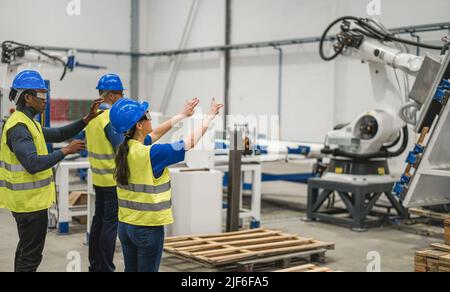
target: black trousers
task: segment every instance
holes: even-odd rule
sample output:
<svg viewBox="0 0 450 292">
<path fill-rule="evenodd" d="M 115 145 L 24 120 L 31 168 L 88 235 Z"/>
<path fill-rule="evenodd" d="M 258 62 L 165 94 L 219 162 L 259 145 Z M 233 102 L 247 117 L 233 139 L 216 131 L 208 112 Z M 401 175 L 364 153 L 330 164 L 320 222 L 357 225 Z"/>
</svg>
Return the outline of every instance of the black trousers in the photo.
<svg viewBox="0 0 450 292">
<path fill-rule="evenodd" d="M 89 239 L 89 261 L 90 263 L 89 272 L 114 272 L 116 268 L 113 262 L 118 232 L 118 200 L 116 187 L 102 187 L 94 186 L 96 194 L 95 213 L 92 224 Z"/>
<path fill-rule="evenodd" d="M 12 213 L 17 225 L 19 240 L 16 251 L 14 268 L 15 272 L 36 272 L 42 260 L 42 254 L 44 249 L 47 232 L 48 222 L 48 210 L 43 210 L 41 211 L 26 213 Z"/>
</svg>

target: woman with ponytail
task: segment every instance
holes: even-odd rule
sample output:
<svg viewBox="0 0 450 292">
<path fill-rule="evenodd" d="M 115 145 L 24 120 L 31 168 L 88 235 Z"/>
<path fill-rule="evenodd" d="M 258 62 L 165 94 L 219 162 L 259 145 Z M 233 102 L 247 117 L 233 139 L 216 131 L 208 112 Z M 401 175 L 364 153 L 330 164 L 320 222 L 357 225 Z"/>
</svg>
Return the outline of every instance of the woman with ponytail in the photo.
<svg viewBox="0 0 450 292">
<path fill-rule="evenodd" d="M 184 140 L 171 144 L 156 144 L 149 146 L 144 145 L 146 138 L 152 131 L 151 117 L 148 112 L 149 105 L 145 102 L 141 103 L 128 99 L 120 99 L 111 109 L 110 115 L 111 125 L 116 132 L 125 133 L 126 139 L 119 147 L 116 156 L 116 168 L 114 176 L 117 182 L 117 188 L 119 203 L 119 238 L 121 242 L 124 256 L 126 272 L 158 272 L 163 251 L 164 237 L 164 225 L 173 224 L 171 192 L 171 185 L 168 167 L 184 160 L 185 153 L 194 148 L 203 136 L 223 106 L 212 100 L 210 110 L 204 119 L 202 125 Z M 197 105 L 200 100 L 194 99 L 193 104 Z"/>
<path fill-rule="evenodd" d="M 118 184 L 124 185 L 128 185 L 128 178 L 130 174 L 128 168 L 127 159 L 129 151 L 129 147 L 128 143 L 132 138 L 132 133 L 128 134 L 128 132 L 125 136 L 125 139 L 123 143 L 118 148 L 115 160 L 116 162 L 116 167 L 115 174 L 114 176 Z"/>
</svg>

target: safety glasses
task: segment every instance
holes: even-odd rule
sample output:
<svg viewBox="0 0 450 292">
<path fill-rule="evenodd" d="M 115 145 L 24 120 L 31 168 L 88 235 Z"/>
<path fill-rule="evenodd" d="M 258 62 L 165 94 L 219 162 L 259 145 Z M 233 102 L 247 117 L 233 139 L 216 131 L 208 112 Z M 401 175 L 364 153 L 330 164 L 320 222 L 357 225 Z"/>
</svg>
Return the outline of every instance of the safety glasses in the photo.
<svg viewBox="0 0 450 292">
<path fill-rule="evenodd" d="M 146 119 L 150 121 L 152 120 L 152 118 L 149 111 L 147 111 L 145 115 Z"/>
<path fill-rule="evenodd" d="M 141 121 L 147 120 L 150 121 L 152 120 L 150 113 L 147 111 L 145 114 L 140 120 Z"/>
<path fill-rule="evenodd" d="M 47 98 L 47 93 L 43 92 L 32 92 L 34 93 L 30 93 L 30 95 L 42 102 L 46 102 Z"/>
<path fill-rule="evenodd" d="M 122 98 L 124 97 L 124 95 L 123 91 L 112 91 L 113 94 L 118 95 Z"/>
</svg>

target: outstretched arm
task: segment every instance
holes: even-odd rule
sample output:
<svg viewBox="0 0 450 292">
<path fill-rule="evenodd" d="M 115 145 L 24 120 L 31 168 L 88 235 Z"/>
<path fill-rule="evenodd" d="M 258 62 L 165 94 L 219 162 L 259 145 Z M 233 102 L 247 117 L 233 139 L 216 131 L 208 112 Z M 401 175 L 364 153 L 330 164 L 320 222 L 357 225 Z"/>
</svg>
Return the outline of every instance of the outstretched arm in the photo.
<svg viewBox="0 0 450 292">
<path fill-rule="evenodd" d="M 194 148 L 205 134 L 211 124 L 214 120 L 216 116 L 220 113 L 220 111 L 224 106 L 224 105 L 216 103 L 215 98 L 213 98 L 211 104 L 210 110 L 209 112 L 205 117 L 203 121 L 201 126 L 194 130 L 185 141 L 185 151 L 188 151 Z"/>
<path fill-rule="evenodd" d="M 169 120 L 156 127 L 150 135 L 152 139 L 152 143 L 155 143 L 157 141 L 173 128 L 176 125 L 183 120 L 190 117 L 195 113 L 195 109 L 199 103 L 201 101 L 197 98 L 195 98 L 188 102 L 187 102 L 184 108 L 183 112 L 180 113 L 176 115 Z"/>
</svg>

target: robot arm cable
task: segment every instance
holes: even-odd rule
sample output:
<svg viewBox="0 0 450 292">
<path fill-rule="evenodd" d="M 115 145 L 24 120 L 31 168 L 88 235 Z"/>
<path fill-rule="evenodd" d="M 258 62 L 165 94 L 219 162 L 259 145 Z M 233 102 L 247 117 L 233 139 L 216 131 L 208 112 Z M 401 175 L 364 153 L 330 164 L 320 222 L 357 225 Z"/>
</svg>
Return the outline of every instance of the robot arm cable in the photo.
<svg viewBox="0 0 450 292">
<path fill-rule="evenodd" d="M 319 53 L 322 59 L 326 61 L 330 61 L 334 59 L 339 55 L 350 45 L 347 40 L 343 40 L 344 34 L 355 33 L 360 34 L 360 35 L 383 41 L 390 41 L 400 43 L 404 45 L 409 45 L 428 49 L 444 51 L 448 50 L 448 45 L 444 46 L 439 46 L 408 40 L 395 36 L 391 33 L 388 33 L 387 29 L 380 26 L 376 21 L 368 19 L 354 17 L 352 16 L 345 16 L 333 21 L 325 30 L 321 38 L 319 46 Z M 334 26 L 342 21 L 341 32 L 337 37 L 337 42 L 334 46 L 334 54 L 330 56 L 326 56 L 324 52 L 324 42 L 335 39 L 328 37 L 328 34 Z M 352 23 L 358 27 L 351 28 Z"/>
<path fill-rule="evenodd" d="M 10 61 L 12 56 L 13 57 L 19 54 L 24 54 L 24 51 L 28 51 L 32 50 L 37 52 L 42 55 L 56 62 L 60 63 L 63 67 L 63 72 L 60 78 L 61 82 L 63 80 L 66 74 L 67 70 L 67 65 L 65 61 L 58 57 L 49 54 L 38 48 L 13 41 L 4 41 L 2 44 L 3 53 L 2 56 L 2 62 L 6 62 Z M 18 46 L 13 48 L 13 45 Z"/>
</svg>

